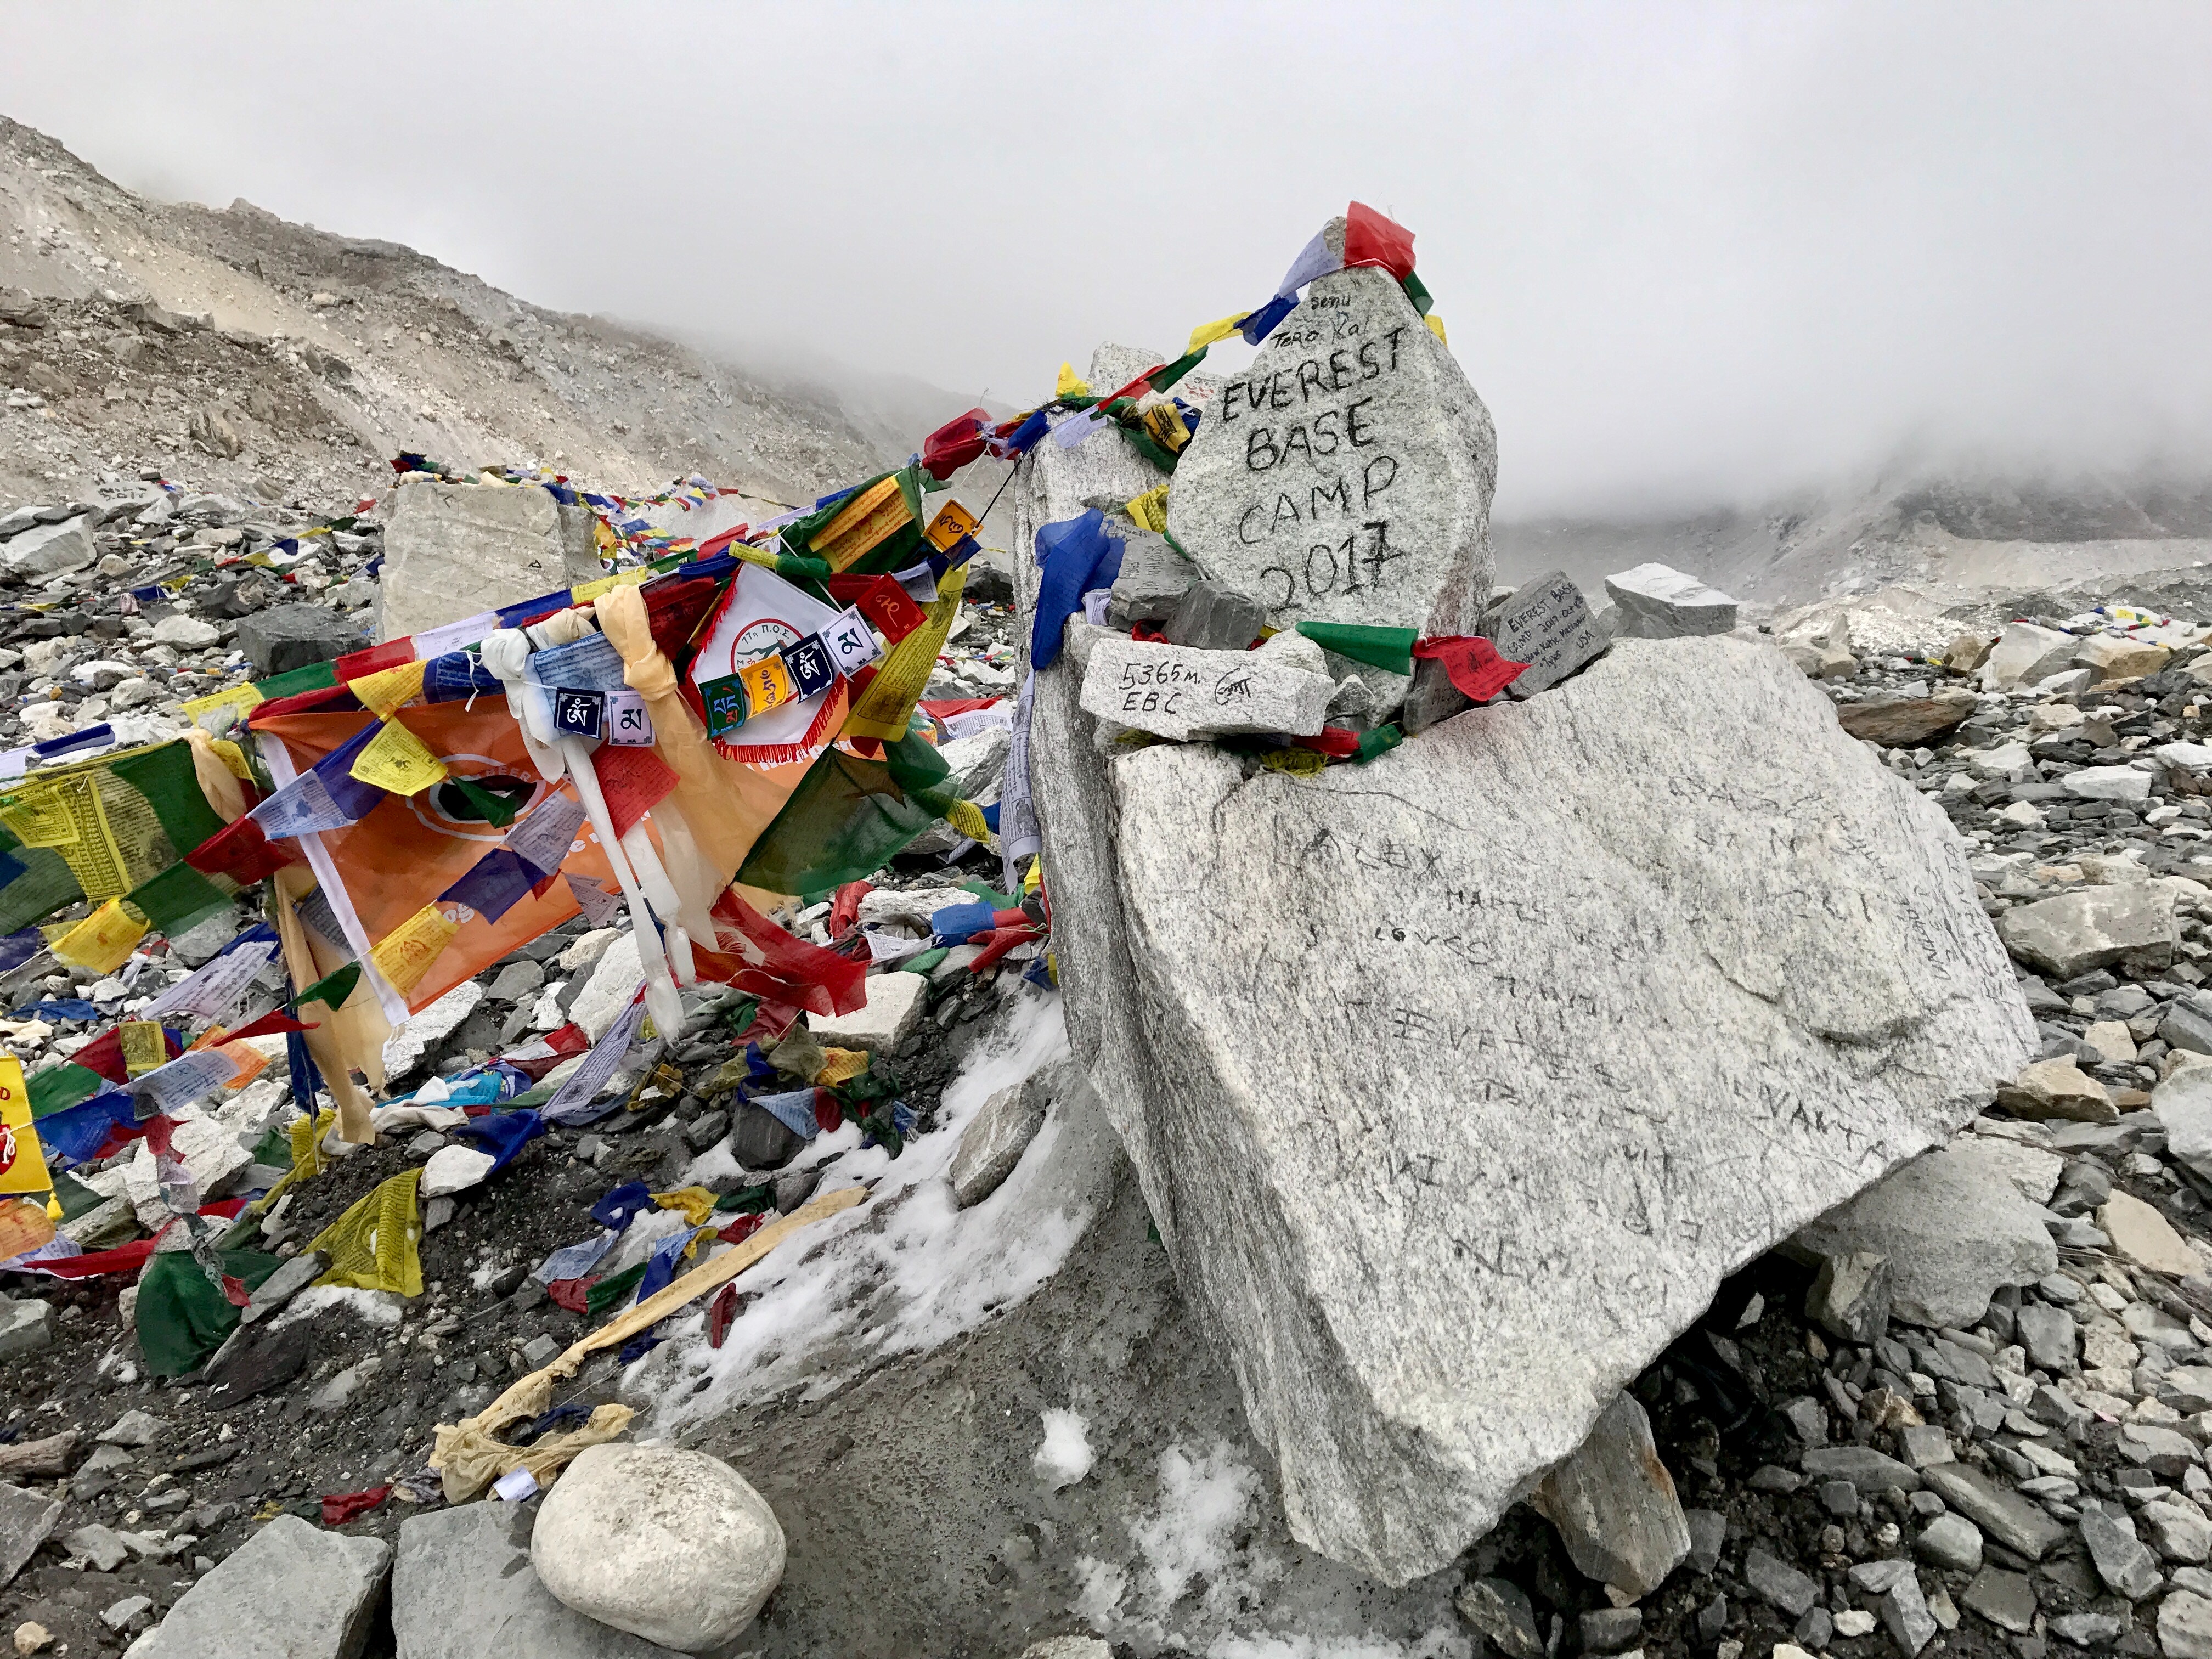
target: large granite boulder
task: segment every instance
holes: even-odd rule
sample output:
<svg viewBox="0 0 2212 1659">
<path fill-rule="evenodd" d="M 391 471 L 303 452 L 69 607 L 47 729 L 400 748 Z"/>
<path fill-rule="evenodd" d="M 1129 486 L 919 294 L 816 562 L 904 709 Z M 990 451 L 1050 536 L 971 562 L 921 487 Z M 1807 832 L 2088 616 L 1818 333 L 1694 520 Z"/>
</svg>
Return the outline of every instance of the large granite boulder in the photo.
<svg viewBox="0 0 2212 1659">
<path fill-rule="evenodd" d="M 1258 598 L 1275 627 L 1310 620 L 1418 628 L 1424 635 L 1476 633 L 1493 580 L 1488 515 L 1498 462 L 1492 418 L 1451 353 L 1427 327 L 1397 282 L 1381 269 L 1357 268 L 1316 277 L 1304 300 L 1263 343 L 1249 370 L 1224 385 L 1179 460 L 1169 500 L 1169 532 L 1207 575 Z M 1340 251 L 1344 222 L 1334 219 L 1323 233 Z"/>
<path fill-rule="evenodd" d="M 418 476 L 400 483 L 392 493 L 385 538 L 379 640 L 388 641 L 597 579 L 603 574 L 594 544 L 592 514 L 586 507 L 562 505 L 540 486 L 452 483 Z"/>
<path fill-rule="evenodd" d="M 1259 770 L 1209 745 L 1102 754 L 1078 701 L 1082 651 L 1036 678 L 1031 746 L 1054 896 L 1055 946 L 1074 1044 L 1131 1155 L 1184 1292 L 1228 1357 L 1300 1541 L 1396 1584 L 1446 1565 L 1583 1441 L 1616 1394 L 1705 1309 L 1723 1277 L 1944 1138 L 2033 1052 L 2033 1027 L 1948 820 L 1838 730 L 1830 702 L 1771 647 L 1709 638 L 1626 642 L 1553 690 L 1457 715 L 1371 763 L 1305 777 Z"/>
</svg>

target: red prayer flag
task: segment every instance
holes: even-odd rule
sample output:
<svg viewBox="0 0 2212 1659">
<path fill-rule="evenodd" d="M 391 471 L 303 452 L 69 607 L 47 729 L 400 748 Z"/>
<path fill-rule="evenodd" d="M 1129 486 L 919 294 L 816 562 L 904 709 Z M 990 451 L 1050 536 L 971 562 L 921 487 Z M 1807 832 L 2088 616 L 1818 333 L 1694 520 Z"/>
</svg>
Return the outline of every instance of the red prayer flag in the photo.
<svg viewBox="0 0 2212 1659">
<path fill-rule="evenodd" d="M 763 1014 L 769 998 L 824 1017 L 853 1013 L 866 1003 L 866 965 L 793 937 L 729 889 L 718 898 L 710 914 L 717 927 L 714 947 L 704 950 L 695 941 L 694 956 L 700 976 L 763 998 Z"/>
<path fill-rule="evenodd" d="M 651 748 L 608 744 L 593 752 L 592 759 L 617 841 L 672 791 L 681 779 Z"/>
<path fill-rule="evenodd" d="M 321 1499 L 322 1522 L 326 1528 L 343 1524 L 377 1508 L 389 1497 L 392 1488 L 389 1484 L 350 1493 L 324 1496 Z"/>
<path fill-rule="evenodd" d="M 828 922 L 828 931 L 831 938 L 836 939 L 852 927 L 856 921 L 860 901 L 873 890 L 873 884 L 864 879 L 846 884 L 836 890 Z"/>
<path fill-rule="evenodd" d="M 281 1010 L 273 1010 L 236 1030 L 229 1032 L 222 1038 L 225 1042 L 237 1042 L 253 1037 L 308 1030 L 313 1028 L 285 1015 Z"/>
<path fill-rule="evenodd" d="M 333 664 L 333 671 L 341 684 L 412 662 L 416 656 L 411 635 L 338 657 Z"/>
<path fill-rule="evenodd" d="M 244 816 L 212 836 L 184 857 L 186 863 L 204 875 L 228 877 L 242 887 L 253 885 L 289 865 L 306 861 L 295 839 L 270 842 L 258 820 Z"/>
<path fill-rule="evenodd" d="M 976 459 L 985 448 L 988 411 L 977 407 L 958 416 L 929 434 L 923 445 L 921 459 L 923 468 L 939 481 L 948 480 L 955 471 Z"/>
<path fill-rule="evenodd" d="M 1346 728 L 1325 726 L 1321 732 L 1310 736 L 1293 738 L 1292 744 L 1333 757 L 1348 757 L 1358 752 L 1360 742 L 1359 735 Z"/>
<path fill-rule="evenodd" d="M 1480 703 L 1497 698 L 1529 665 L 1503 659 L 1489 639 L 1479 636 L 1446 636 L 1418 641 L 1412 649 L 1414 657 L 1441 661 L 1452 684 L 1464 695 Z"/>
<path fill-rule="evenodd" d="M 813 1110 L 817 1127 L 822 1133 L 835 1133 L 843 1122 L 842 1104 L 829 1089 L 817 1086 L 813 1094 Z"/>
<path fill-rule="evenodd" d="M 891 574 L 879 575 L 854 600 L 866 619 L 894 645 L 923 624 L 926 615 Z"/>
<path fill-rule="evenodd" d="M 738 1291 L 733 1283 L 724 1285 L 709 1305 L 708 1333 L 711 1348 L 718 1350 L 722 1346 L 737 1310 Z M 745 1219 L 757 1222 L 758 1216 L 748 1216 Z M 722 1231 L 726 1232 L 734 1230 L 733 1226 Z"/>
<path fill-rule="evenodd" d="M 588 1314 L 587 1293 L 591 1286 L 597 1282 L 597 1275 L 590 1277 L 580 1277 L 551 1281 L 546 1287 L 549 1298 L 556 1304 L 570 1311 L 580 1314 Z"/>
<path fill-rule="evenodd" d="M 1353 200 L 1347 209 L 1344 252 L 1345 267 L 1380 266 L 1401 282 L 1414 270 L 1413 234 L 1364 204 Z"/>
</svg>

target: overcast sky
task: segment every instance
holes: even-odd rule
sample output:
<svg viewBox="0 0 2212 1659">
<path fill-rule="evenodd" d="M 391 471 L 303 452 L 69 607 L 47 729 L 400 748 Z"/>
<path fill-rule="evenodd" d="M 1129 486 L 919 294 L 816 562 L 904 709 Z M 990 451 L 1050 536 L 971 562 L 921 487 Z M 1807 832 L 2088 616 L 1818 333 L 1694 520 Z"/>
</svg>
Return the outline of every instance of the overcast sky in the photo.
<svg viewBox="0 0 2212 1659">
<path fill-rule="evenodd" d="M 1526 513 L 1739 500 L 1936 451 L 2007 466 L 2124 465 L 2154 452 L 2196 471 L 2212 429 L 2212 6 L 2146 4 L 1504 4 L 1031 5 L 441 4 L 0 3 L 0 105 L 133 188 L 222 204 L 238 196 L 325 228 L 403 241 L 541 304 L 793 344 L 1014 404 L 1045 395 L 1057 364 L 1109 338 L 1174 355 L 1194 324 L 1261 302 L 1312 229 L 1356 196 L 1415 230 L 1420 271 L 1501 434 L 1500 510 Z"/>
</svg>

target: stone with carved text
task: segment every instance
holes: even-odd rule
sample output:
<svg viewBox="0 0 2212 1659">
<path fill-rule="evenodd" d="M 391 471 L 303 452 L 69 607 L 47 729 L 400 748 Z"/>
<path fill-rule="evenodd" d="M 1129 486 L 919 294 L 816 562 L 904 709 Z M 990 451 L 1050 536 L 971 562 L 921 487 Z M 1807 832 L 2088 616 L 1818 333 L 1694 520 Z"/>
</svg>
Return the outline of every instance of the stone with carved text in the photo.
<svg viewBox="0 0 2212 1659">
<path fill-rule="evenodd" d="M 1721 1279 L 1967 1121 L 2033 1051 L 2033 1027 L 1948 820 L 1838 728 L 1830 702 L 1773 650 L 1729 639 L 1626 642 L 1549 692 L 1453 717 L 1371 763 L 1306 777 L 1259 772 L 1203 745 L 1100 755 L 1071 664 L 1038 676 L 1032 738 L 1054 895 L 1055 951 L 1074 1043 L 1128 1150 L 1186 1296 L 1229 1358 L 1300 1541 L 1395 1583 L 1443 1568 L 1583 1438 L 1605 1406 L 1706 1308 Z"/>
<path fill-rule="evenodd" d="M 1169 500 L 1170 532 L 1207 574 L 1255 596 L 1275 627 L 1304 619 L 1417 628 L 1425 635 L 1475 633 L 1492 580 L 1489 513 L 1498 459 L 1491 417 L 1458 364 L 1387 271 L 1362 267 L 1316 278 L 1305 299 L 1264 342 L 1249 371 L 1223 386 L 1180 460 Z M 1340 247 L 1340 220 L 1327 232 Z"/>
</svg>

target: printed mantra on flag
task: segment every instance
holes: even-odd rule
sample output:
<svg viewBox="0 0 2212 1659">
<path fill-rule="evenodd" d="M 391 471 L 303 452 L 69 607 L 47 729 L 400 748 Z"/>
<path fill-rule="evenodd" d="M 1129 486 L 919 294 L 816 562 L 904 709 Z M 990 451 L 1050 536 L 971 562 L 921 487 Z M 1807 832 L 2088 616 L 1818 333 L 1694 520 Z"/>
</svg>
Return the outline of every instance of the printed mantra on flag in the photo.
<svg viewBox="0 0 2212 1659">
<path fill-rule="evenodd" d="M 1318 313 L 1311 324 L 1276 333 L 1267 344 L 1279 360 L 1227 385 L 1218 401 L 1218 417 L 1225 426 L 1246 421 L 1243 453 L 1248 473 L 1266 479 L 1270 498 L 1255 499 L 1237 519 L 1237 537 L 1248 547 L 1297 536 L 1307 546 L 1261 570 L 1261 602 L 1278 611 L 1329 596 L 1393 586 L 1393 562 L 1407 557 L 1409 550 L 1390 544 L 1389 521 L 1375 505 L 1398 481 L 1401 462 L 1384 447 L 1370 410 L 1374 392 L 1346 396 L 1398 372 L 1401 342 L 1412 325 L 1395 325 L 1376 338 L 1361 340 L 1359 319 L 1328 313 L 1349 306 L 1348 295 L 1326 295 L 1310 298 L 1304 310 Z M 1289 483 L 1280 470 L 1302 464 L 1319 476 Z M 1279 361 L 1282 354 L 1312 349 L 1294 364 Z M 1293 414 L 1286 423 L 1262 418 L 1278 414 Z"/>
</svg>

